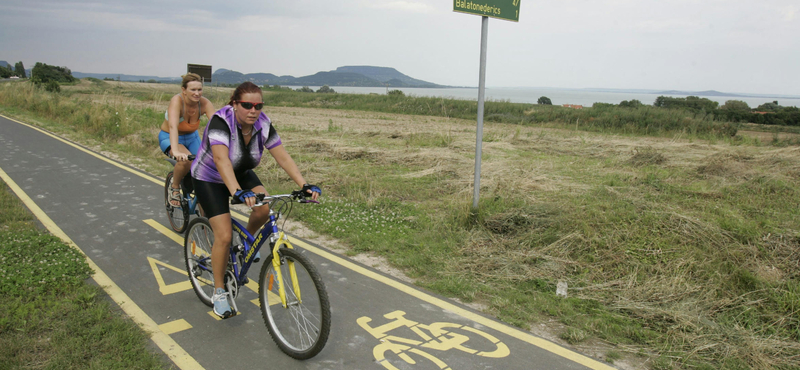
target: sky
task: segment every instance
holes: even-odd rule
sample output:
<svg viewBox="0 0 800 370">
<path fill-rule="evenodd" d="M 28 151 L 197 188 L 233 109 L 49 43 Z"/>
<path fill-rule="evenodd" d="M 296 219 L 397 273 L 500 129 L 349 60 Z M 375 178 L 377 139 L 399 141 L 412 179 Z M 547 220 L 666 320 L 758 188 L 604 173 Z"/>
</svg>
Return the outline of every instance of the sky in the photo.
<svg viewBox="0 0 800 370">
<path fill-rule="evenodd" d="M 179 0 L 26 0 L 22 1 L 0 0 L 0 59 L 13 64 L 21 60 L 27 69 L 37 62 L 66 67 L 78 72 L 177 77 L 185 73 L 187 64 L 204 64 L 245 73 L 261 72 L 299 77 L 350 65 L 389 66 L 413 78 L 444 85 L 478 86 L 482 17 L 453 11 L 453 0 L 239 0 L 235 1 Z M 612 88 L 696 91 L 713 90 L 736 93 L 800 95 L 800 1 L 794 0 L 596 0 L 521 1 L 519 22 L 490 18 L 488 24 L 486 87 Z M 513 0 L 470 0 L 481 3 Z"/>
</svg>

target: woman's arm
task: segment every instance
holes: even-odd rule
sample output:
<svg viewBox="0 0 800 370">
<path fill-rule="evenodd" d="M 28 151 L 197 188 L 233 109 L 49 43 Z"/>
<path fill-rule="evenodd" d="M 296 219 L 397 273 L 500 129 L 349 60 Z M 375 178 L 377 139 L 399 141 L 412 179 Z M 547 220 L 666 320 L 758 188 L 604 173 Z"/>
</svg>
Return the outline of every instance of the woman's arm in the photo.
<svg viewBox="0 0 800 370">
<path fill-rule="evenodd" d="M 170 143 L 173 158 L 174 156 L 178 161 L 186 160 L 191 153 L 182 151 L 179 144 L 179 133 L 178 129 L 180 113 L 182 101 L 179 95 L 175 95 L 170 101 L 168 108 L 168 120 Z"/>
<path fill-rule="evenodd" d="M 212 145 L 211 147 L 214 161 L 217 169 L 225 185 L 229 189 L 229 194 L 234 195 L 237 190 L 241 189 L 234 172 L 229 156 L 229 148 L 224 145 Z M 255 204 L 255 198 L 247 198 L 245 203 L 249 207 L 253 207 Z"/>
<path fill-rule="evenodd" d="M 211 147 L 215 165 L 224 183 L 228 189 L 231 195 L 235 193 L 237 189 L 241 189 L 239 185 L 233 170 L 232 164 L 229 158 L 229 148 L 224 145 L 212 145 Z"/>
<path fill-rule="evenodd" d="M 306 184 L 305 180 L 296 164 L 291 157 L 282 144 L 268 150 L 276 161 L 284 170 L 289 176 L 298 186 L 302 187 Z M 319 194 L 315 192 L 316 193 L 312 193 L 312 199 L 316 200 Z"/>
</svg>

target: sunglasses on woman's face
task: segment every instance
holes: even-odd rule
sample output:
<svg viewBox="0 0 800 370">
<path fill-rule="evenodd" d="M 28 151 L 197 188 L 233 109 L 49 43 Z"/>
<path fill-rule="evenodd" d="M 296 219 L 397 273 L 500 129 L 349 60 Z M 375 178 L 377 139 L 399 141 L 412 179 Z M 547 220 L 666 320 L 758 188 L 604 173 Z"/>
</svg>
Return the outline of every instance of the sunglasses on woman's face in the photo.
<svg viewBox="0 0 800 370">
<path fill-rule="evenodd" d="M 244 109 L 249 110 L 255 107 L 256 110 L 260 110 L 264 107 L 264 103 L 258 103 L 252 102 L 240 101 L 238 102 Z"/>
</svg>

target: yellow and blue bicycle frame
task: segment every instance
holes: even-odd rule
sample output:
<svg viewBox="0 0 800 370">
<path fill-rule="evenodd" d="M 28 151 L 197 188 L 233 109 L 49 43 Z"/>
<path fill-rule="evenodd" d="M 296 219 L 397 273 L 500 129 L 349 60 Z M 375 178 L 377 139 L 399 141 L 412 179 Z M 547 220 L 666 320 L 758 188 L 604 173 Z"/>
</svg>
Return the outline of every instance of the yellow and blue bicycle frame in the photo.
<svg viewBox="0 0 800 370">
<path fill-rule="evenodd" d="M 242 249 L 230 248 L 230 257 L 233 264 L 233 271 L 239 286 L 245 285 L 247 273 L 253 261 L 253 258 L 267 240 L 269 240 L 272 247 L 272 252 L 273 257 L 272 262 L 278 283 L 279 295 L 283 308 L 287 307 L 286 289 L 280 268 L 281 262 L 279 251 L 282 247 L 293 249 L 293 247 L 284 233 L 277 228 L 277 218 L 271 209 L 269 219 L 267 223 L 255 237 L 248 232 L 244 226 L 236 220 L 232 218 L 232 232 L 238 234 L 243 242 Z M 286 261 L 290 272 L 293 284 L 292 288 L 298 301 L 302 302 L 300 289 L 297 279 L 294 262 L 290 261 Z M 242 251 L 244 258 L 242 262 L 242 267 L 238 266 L 237 252 Z M 271 290 L 273 282 L 272 276 L 270 277 L 268 290 Z"/>
</svg>

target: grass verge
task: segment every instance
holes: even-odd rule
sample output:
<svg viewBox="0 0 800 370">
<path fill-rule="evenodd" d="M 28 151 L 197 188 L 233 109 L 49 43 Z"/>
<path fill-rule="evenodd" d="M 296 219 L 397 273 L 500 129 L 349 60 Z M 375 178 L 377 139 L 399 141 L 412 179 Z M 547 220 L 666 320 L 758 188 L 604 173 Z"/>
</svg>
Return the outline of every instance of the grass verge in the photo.
<svg viewBox="0 0 800 370">
<path fill-rule="evenodd" d="M 110 303 L 101 289 L 86 282 L 92 273 L 82 254 L 53 236 L 38 230 L 31 216 L 18 200 L 3 183 L 0 187 L 0 297 L 0 349 L 0 369 L 164 369 L 171 368 L 164 357 L 151 351 L 148 335 Z"/>
</svg>

